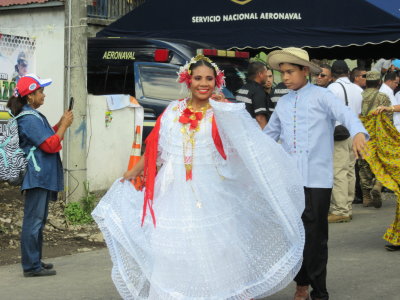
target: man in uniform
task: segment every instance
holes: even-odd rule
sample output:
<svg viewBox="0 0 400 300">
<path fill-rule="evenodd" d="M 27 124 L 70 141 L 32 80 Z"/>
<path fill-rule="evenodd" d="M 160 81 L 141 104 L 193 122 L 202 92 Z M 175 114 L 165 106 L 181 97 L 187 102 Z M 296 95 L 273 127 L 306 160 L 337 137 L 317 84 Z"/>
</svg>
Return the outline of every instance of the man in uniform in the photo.
<svg viewBox="0 0 400 300">
<path fill-rule="evenodd" d="M 391 101 L 387 95 L 379 91 L 379 87 L 381 83 L 380 71 L 370 71 L 366 73 L 366 89 L 363 91 L 362 96 L 363 97 L 361 111 L 361 116 L 365 116 L 376 109 L 379 106 L 391 106 Z M 363 197 L 363 207 L 373 206 L 378 209 L 382 204 L 381 196 L 382 184 L 376 180 L 374 174 L 373 174 L 367 161 L 363 159 L 359 159 L 358 161 L 360 172 L 360 178 Z"/>
<path fill-rule="evenodd" d="M 237 91 L 236 100 L 240 102 L 244 102 L 246 104 L 246 108 L 252 117 L 256 119 L 262 130 L 266 125 L 270 115 L 268 108 L 269 107 L 270 99 L 268 95 L 264 92 L 264 86 L 267 80 L 267 76 L 268 72 L 265 64 L 259 61 L 255 61 L 250 63 L 248 69 L 248 79 L 246 84 L 241 88 Z"/>
</svg>

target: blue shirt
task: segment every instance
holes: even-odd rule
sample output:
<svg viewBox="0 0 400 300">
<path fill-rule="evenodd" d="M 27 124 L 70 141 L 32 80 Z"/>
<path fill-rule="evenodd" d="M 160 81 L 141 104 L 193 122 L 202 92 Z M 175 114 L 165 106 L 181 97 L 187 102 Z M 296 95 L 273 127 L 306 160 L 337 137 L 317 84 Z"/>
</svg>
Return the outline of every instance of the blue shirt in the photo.
<svg viewBox="0 0 400 300">
<path fill-rule="evenodd" d="M 18 119 L 18 126 L 20 147 L 27 156 L 31 148 L 35 145 L 34 155 L 36 162 L 40 169 L 40 171 L 35 170 L 33 158 L 28 160 L 27 172 L 24 178 L 21 189 L 24 190 L 38 187 L 57 192 L 63 190 L 63 172 L 62 165 L 59 153 L 47 153 L 41 150 L 39 147 L 46 139 L 55 134 L 55 132 L 49 124 L 45 116 L 28 105 L 25 105 L 22 109 L 22 111 L 32 110 L 40 115 L 41 119 L 34 115 L 24 115 Z"/>
<path fill-rule="evenodd" d="M 369 136 L 361 122 L 352 110 L 348 107 L 328 89 L 320 87 L 308 83 L 303 87 L 296 91 L 292 90 L 287 94 L 280 98 L 274 111 L 267 125 L 263 131 L 277 141 L 281 140 L 283 148 L 296 159 L 298 168 L 302 175 L 305 187 L 316 188 L 332 188 L 333 184 L 333 136 L 335 121 L 342 123 L 349 131 L 352 137 L 361 132 Z"/>
</svg>

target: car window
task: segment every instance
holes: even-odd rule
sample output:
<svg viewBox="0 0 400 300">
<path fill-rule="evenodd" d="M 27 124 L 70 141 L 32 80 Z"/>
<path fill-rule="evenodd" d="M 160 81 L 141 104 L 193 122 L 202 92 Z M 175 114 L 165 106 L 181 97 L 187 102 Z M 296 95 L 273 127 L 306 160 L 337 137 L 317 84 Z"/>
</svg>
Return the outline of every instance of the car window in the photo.
<svg viewBox="0 0 400 300">
<path fill-rule="evenodd" d="M 176 81 L 177 77 L 178 67 L 172 66 L 163 66 L 139 65 L 140 80 L 142 85 L 143 91 L 143 95 L 147 98 L 159 99 L 171 101 L 183 98 L 187 96 L 187 91 L 183 88 L 181 84 Z"/>
</svg>

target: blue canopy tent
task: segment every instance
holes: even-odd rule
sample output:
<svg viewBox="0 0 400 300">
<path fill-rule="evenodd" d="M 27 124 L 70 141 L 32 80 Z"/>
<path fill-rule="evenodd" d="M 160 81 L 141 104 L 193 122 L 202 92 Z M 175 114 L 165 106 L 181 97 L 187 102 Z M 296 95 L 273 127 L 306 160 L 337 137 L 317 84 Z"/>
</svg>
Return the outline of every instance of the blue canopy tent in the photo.
<svg viewBox="0 0 400 300">
<path fill-rule="evenodd" d="M 306 48 L 314 58 L 367 58 L 396 57 L 400 56 L 400 0 L 346 0 L 342 1 L 300 0 L 273 1 L 261 0 L 176 0 L 172 1 L 158 0 L 147 0 L 146 2 L 99 32 L 96 37 L 151 38 L 164 38 L 190 40 L 210 43 L 226 49 L 270 49 L 293 46 Z"/>
</svg>

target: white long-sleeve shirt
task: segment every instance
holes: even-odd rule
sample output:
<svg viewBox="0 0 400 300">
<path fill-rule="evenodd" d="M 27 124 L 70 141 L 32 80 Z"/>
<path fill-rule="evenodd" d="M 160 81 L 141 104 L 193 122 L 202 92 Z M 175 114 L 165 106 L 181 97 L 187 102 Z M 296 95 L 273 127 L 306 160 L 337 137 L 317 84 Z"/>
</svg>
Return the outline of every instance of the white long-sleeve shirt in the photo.
<svg viewBox="0 0 400 300">
<path fill-rule="evenodd" d="M 395 97 L 393 89 L 392 89 L 387 85 L 384 83 L 383 83 L 380 88 L 379 91 L 385 94 L 389 97 L 390 100 L 392 105 L 400 105 L 400 94 L 399 97 Z M 400 132 L 400 112 L 394 112 L 393 115 L 393 123 L 397 130 Z M 396 95 L 397 96 L 399 93 L 396 94 Z"/>
<path fill-rule="evenodd" d="M 344 124 L 349 131 L 352 137 L 361 132 L 368 136 L 367 132 L 358 118 L 356 114 L 339 99 L 328 89 L 316 86 L 309 83 L 297 91 L 291 90 L 288 94 L 281 97 L 267 125 L 264 129 L 264 132 L 276 140 L 281 140 L 283 148 L 296 159 L 298 168 L 303 177 L 304 186 L 312 188 L 332 188 L 333 184 L 333 134 L 336 120 Z"/>
</svg>

